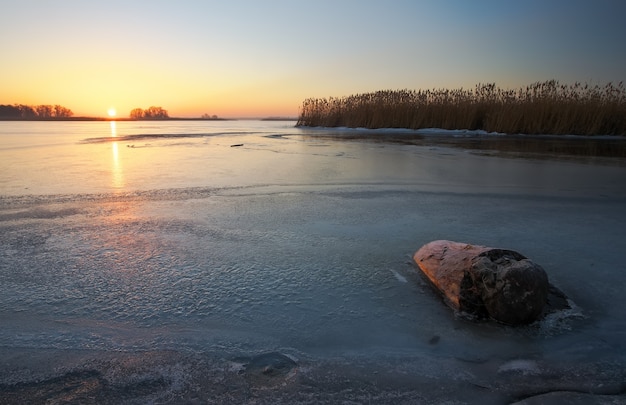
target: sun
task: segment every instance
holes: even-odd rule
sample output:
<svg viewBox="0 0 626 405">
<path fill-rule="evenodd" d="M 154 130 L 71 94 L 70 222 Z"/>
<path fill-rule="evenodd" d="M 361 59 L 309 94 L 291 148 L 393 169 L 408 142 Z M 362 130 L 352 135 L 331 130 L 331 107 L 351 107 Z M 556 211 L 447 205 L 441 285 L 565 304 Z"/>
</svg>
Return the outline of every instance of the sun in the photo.
<svg viewBox="0 0 626 405">
<path fill-rule="evenodd" d="M 116 112 L 115 108 L 109 108 L 107 112 L 109 117 L 114 117 L 116 116 Z"/>
</svg>

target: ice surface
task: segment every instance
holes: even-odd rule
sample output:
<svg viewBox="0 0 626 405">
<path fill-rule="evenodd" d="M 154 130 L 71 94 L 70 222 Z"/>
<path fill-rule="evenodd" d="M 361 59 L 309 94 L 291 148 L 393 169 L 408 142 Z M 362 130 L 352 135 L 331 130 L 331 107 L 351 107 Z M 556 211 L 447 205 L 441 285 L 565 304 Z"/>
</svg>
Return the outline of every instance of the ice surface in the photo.
<svg viewBox="0 0 626 405">
<path fill-rule="evenodd" d="M 540 372 L 538 365 L 533 360 L 515 359 L 507 362 L 501 365 L 498 369 L 498 373 L 511 372 L 517 372 L 521 373 L 525 375 L 535 374 L 539 374 Z"/>
<path fill-rule="evenodd" d="M 112 137 L 110 123 L 52 123 L 50 128 L 19 126 L 0 135 L 8 140 L 0 150 L 0 348 L 5 365 L 0 369 L 0 392 L 7 397 L 20 389 L 41 392 L 81 380 L 106 402 L 115 403 L 129 391 L 129 398 L 175 403 L 177 396 L 192 399 L 222 398 L 226 402 L 246 402 L 249 398 L 345 401 L 399 402 L 485 399 L 498 403 L 526 398 L 537 393 L 576 388 L 592 392 L 600 387 L 612 397 L 623 391 L 626 331 L 623 256 L 626 246 L 626 169 L 619 159 L 596 161 L 528 156 L 505 157 L 452 147 L 336 138 L 333 131 L 294 129 L 291 123 L 202 123 L 142 128 L 119 122 Z M 438 238 L 515 249 L 542 265 L 553 282 L 575 302 L 575 310 L 517 329 L 490 323 L 476 324 L 455 316 L 415 269 L 410 257 L 421 245 Z M 275 352 L 299 359 L 296 376 L 265 389 L 231 369 L 233 359 Z M 132 138 L 147 133 L 164 136 Z M 39 132 L 50 129 L 49 140 Z"/>
</svg>

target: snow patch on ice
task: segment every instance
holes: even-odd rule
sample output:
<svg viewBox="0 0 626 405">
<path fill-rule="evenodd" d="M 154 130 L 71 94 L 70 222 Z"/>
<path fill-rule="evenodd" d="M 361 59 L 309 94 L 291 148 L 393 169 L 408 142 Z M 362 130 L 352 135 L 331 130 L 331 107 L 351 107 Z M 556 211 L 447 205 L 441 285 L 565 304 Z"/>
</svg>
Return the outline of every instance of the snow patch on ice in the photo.
<svg viewBox="0 0 626 405">
<path fill-rule="evenodd" d="M 499 135 L 506 135 L 505 133 L 493 132 L 489 132 L 482 130 L 473 130 L 465 129 L 451 130 L 436 128 L 424 128 L 422 129 L 415 130 L 415 133 L 423 135 L 444 135 L 456 137 L 472 136 Z"/>
<path fill-rule="evenodd" d="M 483 130 L 457 129 L 427 128 L 414 129 L 404 128 L 376 128 L 354 127 L 326 127 L 318 126 L 316 127 L 299 127 L 309 130 L 315 130 L 343 132 L 362 132 L 385 133 L 406 133 L 429 136 L 465 137 L 488 136 L 520 136 L 536 138 L 576 139 L 613 140 L 623 140 L 625 137 L 618 135 L 588 135 L 566 134 L 532 134 L 514 133 L 490 132 Z"/>
<path fill-rule="evenodd" d="M 547 336 L 557 333 L 571 330 L 573 321 L 587 318 L 580 307 L 577 306 L 571 299 L 567 299 L 567 301 L 569 308 L 553 312 L 546 315 L 540 322 L 540 328 L 543 334 Z"/>
<path fill-rule="evenodd" d="M 390 269 L 390 270 L 397 280 L 403 283 L 407 283 L 407 279 L 396 271 L 397 270 Z"/>
<path fill-rule="evenodd" d="M 515 372 L 520 373 L 524 375 L 532 375 L 539 374 L 540 370 L 538 365 L 535 361 L 522 359 L 516 359 L 507 362 L 501 365 L 498 369 L 498 373 L 509 372 Z"/>
<path fill-rule="evenodd" d="M 406 133 L 431 136 L 435 135 L 454 136 L 452 137 L 473 136 L 496 135 L 506 135 L 505 133 L 493 132 L 489 132 L 481 130 L 457 129 L 453 130 L 437 128 L 423 128 L 419 129 L 401 128 L 376 128 L 354 127 L 347 127 L 343 126 L 337 127 L 326 127 L 318 126 L 316 127 L 302 127 L 308 130 L 315 130 L 343 132 L 362 132 L 385 133 Z"/>
</svg>

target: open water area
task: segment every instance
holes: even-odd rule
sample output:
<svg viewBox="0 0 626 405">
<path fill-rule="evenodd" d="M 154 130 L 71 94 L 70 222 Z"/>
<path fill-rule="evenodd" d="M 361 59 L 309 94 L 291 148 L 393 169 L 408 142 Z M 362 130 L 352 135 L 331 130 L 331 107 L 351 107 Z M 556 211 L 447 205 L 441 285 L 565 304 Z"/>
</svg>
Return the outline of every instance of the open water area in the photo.
<svg viewBox="0 0 626 405">
<path fill-rule="evenodd" d="M 626 404 L 626 141 L 618 138 L 526 137 L 454 131 L 355 130 L 294 127 L 294 121 L 173 121 L 0 122 L 0 403 L 92 404 L 313 403 L 452 404 L 565 403 Z M 474 322 L 452 312 L 419 272 L 411 257 L 421 246 L 438 238 L 516 250 L 543 266 L 551 282 L 569 296 L 571 307 L 525 327 L 510 327 L 487 321 Z"/>
</svg>

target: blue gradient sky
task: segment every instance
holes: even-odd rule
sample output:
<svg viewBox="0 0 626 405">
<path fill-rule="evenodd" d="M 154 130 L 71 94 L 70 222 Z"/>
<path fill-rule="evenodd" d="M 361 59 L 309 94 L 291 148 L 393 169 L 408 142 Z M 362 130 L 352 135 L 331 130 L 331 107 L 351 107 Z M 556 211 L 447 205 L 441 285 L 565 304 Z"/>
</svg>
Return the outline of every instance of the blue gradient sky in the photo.
<svg viewBox="0 0 626 405">
<path fill-rule="evenodd" d="M 19 0 L 0 4 L 0 104 L 62 104 L 80 115 L 105 115 L 108 108 L 117 108 L 119 116 L 127 116 L 131 108 L 158 105 L 168 110 L 171 116 L 198 116 L 205 113 L 228 117 L 284 115 L 295 116 L 304 98 L 338 96 L 385 89 L 468 88 L 480 82 L 494 82 L 502 88 L 516 87 L 553 78 L 566 83 L 580 81 L 592 83 L 619 82 L 626 77 L 626 0 L 558 0 L 528 1 L 491 0 L 375 1 L 356 0 L 276 1 L 213 1 L 161 0 L 139 1 Z"/>
</svg>

